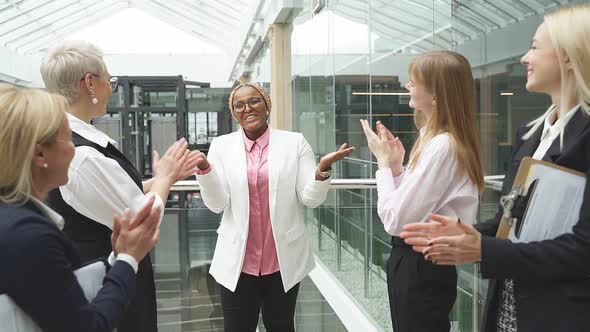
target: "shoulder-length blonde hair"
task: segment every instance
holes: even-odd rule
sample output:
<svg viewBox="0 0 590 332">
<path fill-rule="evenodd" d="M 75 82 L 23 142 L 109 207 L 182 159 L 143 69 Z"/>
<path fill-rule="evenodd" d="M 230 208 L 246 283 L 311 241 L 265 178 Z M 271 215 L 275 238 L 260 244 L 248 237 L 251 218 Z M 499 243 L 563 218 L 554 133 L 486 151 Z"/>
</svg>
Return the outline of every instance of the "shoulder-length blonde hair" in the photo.
<svg viewBox="0 0 590 332">
<path fill-rule="evenodd" d="M 415 144 L 410 154 L 410 168 L 415 166 L 419 162 L 419 158 L 426 144 L 437 135 L 445 132 L 449 134 L 451 143 L 458 160 L 459 171 L 463 174 L 467 174 L 472 181 L 477 185 L 479 190 L 483 192 L 484 186 L 483 171 L 480 156 L 479 136 L 475 110 L 475 87 L 470 65 L 467 59 L 458 53 L 447 51 L 432 51 L 417 56 L 410 65 L 409 71 L 412 80 L 424 86 L 436 99 L 436 108 L 428 122 L 421 110 L 415 110 L 414 119 L 417 129 L 426 128 L 426 132 Z"/>
<path fill-rule="evenodd" d="M 6 84 L 0 84 L 0 160 L 2 160 L 2 167 L 0 167 L 0 201 L 9 204 L 18 204 L 26 202 L 30 198 L 33 186 L 32 177 L 32 160 L 36 144 L 50 143 L 55 137 L 63 120 L 68 103 L 64 97 L 36 89 L 21 88 Z"/>
<path fill-rule="evenodd" d="M 551 105 L 549 109 L 540 117 L 526 124 L 532 128 L 522 137 L 527 140 L 544 123 L 546 116 L 557 106 L 561 115 L 568 111 L 567 106 L 568 100 L 564 97 L 569 95 L 571 90 L 575 90 L 575 94 L 582 109 L 586 114 L 590 115 L 590 4 L 579 4 L 561 8 L 546 15 L 543 20 L 547 27 L 552 45 L 556 52 L 560 69 L 561 81 L 561 105 Z M 574 80 L 574 86 L 570 84 L 568 78 L 571 69 Z M 561 142 L 563 143 L 564 128 L 561 128 Z"/>
</svg>

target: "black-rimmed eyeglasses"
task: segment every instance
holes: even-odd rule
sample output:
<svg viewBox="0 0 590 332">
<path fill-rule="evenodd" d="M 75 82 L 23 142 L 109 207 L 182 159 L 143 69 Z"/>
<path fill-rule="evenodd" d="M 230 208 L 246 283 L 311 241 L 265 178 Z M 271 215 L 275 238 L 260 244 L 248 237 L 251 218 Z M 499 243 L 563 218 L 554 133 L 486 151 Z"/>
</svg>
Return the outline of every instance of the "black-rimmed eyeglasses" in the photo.
<svg viewBox="0 0 590 332">
<path fill-rule="evenodd" d="M 256 97 L 249 99 L 247 103 L 239 102 L 233 104 L 233 109 L 234 111 L 239 113 L 244 111 L 246 107 L 246 105 L 250 106 L 251 109 L 254 109 L 258 107 L 261 102 L 261 98 L 257 97 Z"/>
</svg>

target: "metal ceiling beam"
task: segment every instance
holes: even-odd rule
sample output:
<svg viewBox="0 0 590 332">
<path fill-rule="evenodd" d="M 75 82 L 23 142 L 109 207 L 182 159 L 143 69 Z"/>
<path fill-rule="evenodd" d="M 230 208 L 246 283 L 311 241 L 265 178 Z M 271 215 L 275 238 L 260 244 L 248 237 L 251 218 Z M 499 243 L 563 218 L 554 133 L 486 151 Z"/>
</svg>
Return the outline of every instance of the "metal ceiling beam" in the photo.
<svg viewBox="0 0 590 332">
<path fill-rule="evenodd" d="M 174 15 L 171 16 L 181 18 L 190 22 L 195 26 L 195 29 L 199 29 L 201 26 L 216 32 L 213 33 L 224 38 L 231 38 L 233 35 L 226 30 L 224 30 L 210 22 L 197 21 L 192 18 L 184 13 L 173 8 L 163 3 L 158 0 L 152 0 L 148 3 L 157 5 L 161 9 L 166 10 Z"/>
<path fill-rule="evenodd" d="M 479 27 L 465 19 L 468 18 L 473 20 L 473 18 L 467 15 L 463 15 L 459 13 L 459 14 L 455 16 L 456 22 L 465 26 L 479 34 L 483 34 L 487 32 L 487 29 L 483 30 L 485 29 Z M 481 24 L 484 25 L 480 22 L 477 22 L 477 24 Z"/>
<path fill-rule="evenodd" d="M 486 22 L 493 27 L 499 29 L 502 27 L 490 19 L 483 15 L 479 13 L 475 10 L 463 3 L 460 3 L 460 5 L 457 9 L 464 8 L 472 14 L 471 18 L 475 20 L 480 19 Z"/>
<path fill-rule="evenodd" d="M 537 10 L 531 7 L 527 4 L 519 0 L 513 0 L 513 2 L 526 9 L 530 12 L 527 13 L 538 13 Z"/>
<path fill-rule="evenodd" d="M 58 17 L 56 17 L 50 21 L 48 20 L 44 21 L 38 20 L 41 26 L 21 34 L 16 37 L 9 37 L 12 39 L 3 42 L 4 46 L 15 45 L 20 45 L 24 42 L 29 42 L 35 39 L 43 38 L 47 34 L 51 33 L 52 27 L 54 30 L 64 25 L 68 20 L 70 18 L 88 10 L 90 8 L 106 4 L 112 5 L 114 2 L 102 1 L 104 2 L 95 2 L 81 6 L 76 6 L 73 11 L 66 12 Z M 103 8 L 102 6 L 97 8 Z M 33 38 L 29 37 L 33 36 Z"/>
<path fill-rule="evenodd" d="M 482 4 L 482 6 L 487 8 L 486 6 L 488 5 L 494 8 L 498 11 L 514 20 L 515 22 L 519 22 L 517 21 L 521 20 L 507 11 L 501 8 L 498 4 L 492 1 L 488 2 L 484 3 L 486 4 Z"/>
<path fill-rule="evenodd" d="M 232 39 L 214 38 L 210 35 L 204 34 L 198 31 L 201 27 L 194 22 L 181 17 L 174 16 L 174 13 L 170 14 L 170 11 L 160 8 L 162 7 L 154 7 L 154 4 L 150 2 L 144 2 L 140 3 L 136 3 L 136 7 L 159 19 L 163 19 L 165 21 L 175 21 L 174 26 L 192 35 L 194 35 L 212 44 L 222 48 L 224 51 L 229 52 Z M 182 19 L 179 22 L 178 18 Z"/>
<path fill-rule="evenodd" d="M 364 9 L 362 8 L 351 6 L 347 4 L 341 3 L 334 8 L 338 12 L 343 14 L 347 17 L 352 19 L 358 22 L 366 25 L 371 31 L 371 25 L 375 25 L 375 22 L 385 28 L 389 30 L 398 32 L 400 34 L 409 36 L 413 38 L 420 38 L 421 36 L 415 33 L 421 31 L 427 34 L 429 30 L 425 29 L 422 27 L 402 21 L 397 17 L 393 17 L 383 13 L 379 12 L 375 13 L 374 16 L 375 18 L 380 17 L 386 18 L 382 20 L 376 19 L 371 19 L 371 24 L 370 24 L 357 17 L 353 13 L 363 12 Z M 412 32 L 405 30 L 400 30 L 400 29 L 396 27 L 409 27 L 419 31 Z M 395 27 L 385 22 L 391 22 L 393 21 L 400 21 Z M 343 8 L 348 8 L 352 10 L 350 13 Z M 399 36 L 391 36 L 389 37 L 399 38 Z"/>
<path fill-rule="evenodd" d="M 43 18 L 32 18 L 24 23 L 1 33 L 0 32 L 0 37 L 3 37 L 32 24 L 45 24 L 41 28 L 33 29 L 34 32 L 40 29 L 49 25 L 58 20 L 55 20 L 48 24 L 46 18 L 62 11 L 67 8 L 73 4 L 79 2 L 76 0 L 73 0 L 65 5 L 51 11 L 43 15 Z M 29 34 L 31 33 L 22 31 L 21 35 L 17 35 L 17 37 L 13 37 L 12 41 L 13 40 Z"/>
<path fill-rule="evenodd" d="M 1 8 L 0 9 L 0 13 L 4 12 L 5 11 L 11 10 L 17 8 L 15 7 L 25 2 L 23 1 L 25 0 L 19 0 L 21 1 L 12 2 L 14 1 L 5 1 L 6 3 L 10 2 L 8 5 Z"/>
<path fill-rule="evenodd" d="M 232 19 L 238 21 L 236 22 L 240 22 L 241 13 L 237 13 L 233 15 L 221 9 L 217 6 L 213 5 L 218 2 L 212 1 L 214 2 L 208 1 L 198 1 L 198 6 L 200 7 L 209 8 L 208 12 L 209 11 L 212 11 L 217 13 L 217 15 L 225 16 L 229 16 Z"/>
<path fill-rule="evenodd" d="M 234 16 L 227 13 L 220 12 L 217 8 L 209 5 L 205 2 L 201 2 L 201 6 L 196 6 L 193 1 L 187 0 L 176 0 L 193 9 L 195 12 L 200 13 L 206 17 L 207 15 L 211 16 L 214 20 L 223 22 L 224 25 L 230 25 L 234 24 L 236 25 L 240 23 L 239 17 Z"/>
<path fill-rule="evenodd" d="M 200 11 L 196 8 L 190 4 L 182 0 L 165 0 L 171 3 L 175 10 L 177 6 L 183 12 L 190 13 L 191 17 L 193 15 L 197 17 L 190 19 L 200 24 L 205 23 L 210 29 L 226 31 L 228 30 L 222 30 L 219 26 L 233 26 L 237 25 L 224 19 L 215 19 Z"/>
<path fill-rule="evenodd" d="M 228 2 L 220 0 L 216 0 L 215 3 L 218 3 L 224 6 L 226 8 L 235 11 L 238 15 L 242 13 L 244 8 L 248 8 L 248 4 L 246 4 L 240 1 L 237 1 L 240 3 L 237 5 L 241 7 L 239 8 L 234 7 L 235 4 L 236 6 L 236 1 L 232 0 L 228 1 L 233 4 L 228 4 Z M 209 0 L 204 0 L 207 1 L 211 1 Z"/>
<path fill-rule="evenodd" d="M 505 27 L 509 20 L 504 17 L 490 8 L 491 7 L 498 8 L 494 6 L 490 6 L 490 3 L 486 2 L 474 2 L 474 11 L 478 13 L 482 17 L 487 19 L 492 22 L 493 22 L 501 28 Z"/>
<path fill-rule="evenodd" d="M 0 19 L 0 25 L 5 24 L 5 23 L 10 21 L 27 14 L 31 13 L 31 12 L 43 7 L 48 4 L 55 2 L 55 0 L 50 0 L 48 1 L 44 1 L 40 2 L 37 4 L 35 4 L 29 8 L 20 8 L 20 10 L 14 10 L 12 11 L 17 13 L 16 14 L 9 17 L 8 18 Z M 29 2 L 25 3 L 29 5 Z"/>
<path fill-rule="evenodd" d="M 48 32 L 44 37 L 32 40 L 21 44 L 16 47 L 15 51 L 26 54 L 50 45 L 56 41 L 65 37 L 74 31 L 78 30 L 83 27 L 103 19 L 107 16 L 128 6 L 116 0 L 112 1 L 103 1 L 97 4 L 102 4 L 103 6 L 94 11 L 91 15 L 85 15 L 80 18 L 79 16 L 81 12 L 79 12 L 75 15 L 71 15 L 64 20 L 64 24 L 60 27 Z"/>
</svg>

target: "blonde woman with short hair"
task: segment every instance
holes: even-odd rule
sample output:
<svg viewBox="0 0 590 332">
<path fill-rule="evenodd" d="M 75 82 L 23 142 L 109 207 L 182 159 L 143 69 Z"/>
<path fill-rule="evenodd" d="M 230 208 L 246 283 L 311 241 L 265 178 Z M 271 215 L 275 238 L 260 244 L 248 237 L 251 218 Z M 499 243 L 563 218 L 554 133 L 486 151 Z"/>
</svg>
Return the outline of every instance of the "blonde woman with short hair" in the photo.
<svg viewBox="0 0 590 332">
<path fill-rule="evenodd" d="M 111 332 L 124 314 L 127 304 L 135 295 L 137 265 L 155 244 L 159 236 L 158 225 L 160 208 L 152 210 L 153 197 L 132 219 L 127 215 L 114 217 L 113 223 L 117 229 L 112 238 L 113 246 L 118 253 L 115 259 L 108 260 L 111 266 L 95 298 L 88 302 L 74 274 L 74 269 L 78 269 L 82 263 L 72 243 L 60 230 L 63 226 L 63 218 L 42 202 L 51 190 L 68 182 L 68 167 L 74 156 L 71 131 L 64 111 L 69 107 L 65 98 L 41 90 L 25 89 L 0 83 L 0 154 L 3 164 L 0 168 L 0 263 L 3 267 L 0 277 L 0 295 L 8 295 L 43 331 L 76 332 Z M 2 331 L 12 330 L 13 326 L 1 326 Z M 137 226 L 132 230 L 128 229 L 130 222 Z"/>
<path fill-rule="evenodd" d="M 41 66 L 42 77 L 48 90 L 65 96 L 70 104 L 67 115 L 72 130 L 76 153 L 69 169 L 70 182 L 49 193 L 48 203 L 65 218 L 64 232 L 74 241 L 85 263 L 107 255 L 111 251 L 112 215 L 119 213 L 127 206 L 136 208 L 145 201 L 147 192 L 155 194 L 156 204 L 163 207 L 163 201 L 167 200 L 170 187 L 176 182 L 194 173 L 196 164 L 195 154 L 189 154 L 184 138 L 173 144 L 161 160 L 154 153 L 154 178 L 144 181 L 131 162 L 117 149 L 115 141 L 91 125 L 91 120 L 105 115 L 108 101 L 117 85 L 116 78 L 111 77 L 103 60 L 101 51 L 91 43 L 80 41 L 67 41 L 49 51 Z M 138 295 L 130 305 L 127 313 L 118 327 L 118 332 L 144 332 L 157 331 L 157 317 L 154 278 L 149 254 L 140 264 L 138 276 Z M 174 151 L 183 151 L 178 156 Z"/>
<path fill-rule="evenodd" d="M 378 213 L 386 230 L 392 237 L 392 248 L 387 269 L 387 280 L 393 329 L 397 332 L 448 332 L 450 328 L 449 315 L 456 298 L 457 273 L 455 267 L 441 267 L 426 261 L 399 238 L 403 226 L 408 223 L 426 221 L 428 212 L 446 213 L 465 220 L 474 220 L 477 212 L 479 192 L 483 190 L 483 172 L 480 160 L 479 144 L 475 110 L 475 86 L 469 62 L 458 53 L 447 51 L 434 51 L 417 56 L 409 67 L 410 81 L 406 86 L 410 93 L 409 107 L 414 108 L 415 123 L 420 134 L 409 156 L 409 164 L 405 170 L 402 166 L 405 150 L 400 140 L 378 121 L 376 135 L 366 120 L 361 121 L 371 151 L 376 157 L 379 169 L 376 174 L 378 197 Z"/>
<path fill-rule="evenodd" d="M 590 196 L 590 181 L 586 183 L 579 220 L 570 232 L 548 240 L 526 243 L 516 243 L 495 237 L 502 215 L 500 210 L 494 219 L 471 226 L 463 223 L 475 221 L 462 219 L 460 223 L 446 212 L 431 217 L 436 223 L 407 225 L 403 237 L 428 259 L 438 265 L 452 265 L 479 261 L 483 278 L 490 279 L 482 332 L 496 332 L 588 331 L 590 327 Z M 522 158 L 529 157 L 580 171 L 590 177 L 590 20 L 590 4 L 582 4 L 559 9 L 546 15 L 533 38 L 531 48 L 520 60 L 527 70 L 526 90 L 551 96 L 552 104 L 545 114 L 517 130 L 511 166 L 507 171 L 502 190 L 503 196 L 510 191 Z"/>
</svg>

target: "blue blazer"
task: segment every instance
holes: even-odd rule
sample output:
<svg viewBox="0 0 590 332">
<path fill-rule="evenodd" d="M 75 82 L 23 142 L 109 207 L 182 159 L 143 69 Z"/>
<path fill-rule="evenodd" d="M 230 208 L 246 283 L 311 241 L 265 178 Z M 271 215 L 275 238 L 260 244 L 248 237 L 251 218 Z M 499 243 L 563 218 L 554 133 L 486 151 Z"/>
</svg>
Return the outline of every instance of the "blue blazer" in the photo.
<svg viewBox="0 0 590 332">
<path fill-rule="evenodd" d="M 73 332 L 112 331 L 116 326 L 117 321 L 122 317 L 126 306 L 135 293 L 136 277 L 132 267 L 124 262 L 117 262 L 108 272 L 104 280 L 103 287 L 92 302 L 88 303 L 73 273 L 80 265 L 80 258 L 69 239 L 31 202 L 21 206 L 17 206 L 0 203 L 0 265 L 3 269 L 0 273 L 0 294 L 6 294 L 45 331 Z"/>
<path fill-rule="evenodd" d="M 502 215 L 500 207 L 495 218 L 489 221 L 474 225 L 483 235 L 481 245 L 481 272 L 483 277 L 490 279 L 482 332 L 495 332 L 499 304 L 500 285 L 504 279 L 511 278 L 515 281 L 514 291 L 519 332 L 533 332 L 556 331 L 581 332 L 590 330 L 590 181 L 587 181 L 578 223 L 573 228 L 573 232 L 559 236 L 554 239 L 528 243 L 516 243 L 495 237 Z M 585 173 L 590 179 L 590 116 L 586 115 L 583 110 L 579 110 L 568 122 L 564 135 L 563 149 L 560 149 L 560 138 L 556 139 L 543 158 L 546 161 Z M 542 126 L 527 141 L 521 138 L 530 128 L 523 127 L 518 130 L 511 164 L 506 174 L 502 191 L 503 196 L 511 190 L 517 170 L 523 158 L 534 154 L 540 142 Z"/>
</svg>

